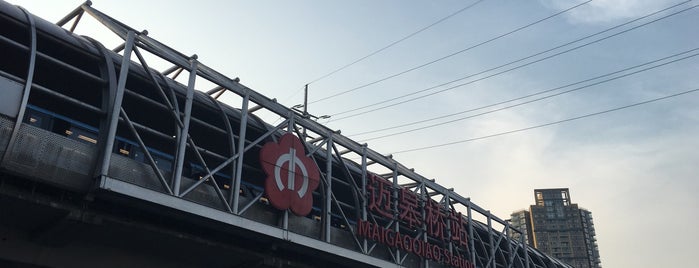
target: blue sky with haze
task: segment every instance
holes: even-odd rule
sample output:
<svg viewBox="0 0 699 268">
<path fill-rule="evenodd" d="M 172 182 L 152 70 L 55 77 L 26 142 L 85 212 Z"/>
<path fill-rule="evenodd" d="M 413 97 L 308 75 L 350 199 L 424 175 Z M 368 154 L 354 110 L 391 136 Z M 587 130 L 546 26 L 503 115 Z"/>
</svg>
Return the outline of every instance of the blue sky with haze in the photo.
<svg viewBox="0 0 699 268">
<path fill-rule="evenodd" d="M 570 187 L 572 201 L 593 212 L 603 267 L 692 267 L 699 232 L 694 224 L 699 203 L 699 91 L 627 109 L 522 132 L 431 149 L 395 154 L 395 158 L 423 175 L 457 191 L 502 218 L 533 203 L 533 188 Z M 186 54 L 197 54 L 201 62 L 231 77 L 240 77 L 242 83 L 289 106 L 303 102 L 303 85 L 465 7 L 474 1 L 181 1 L 94 1 L 92 6 L 137 29 L 147 29 L 150 36 Z M 602 75 L 699 47 L 699 7 L 540 62 L 401 105 L 345 119 L 338 113 L 468 76 L 566 43 L 682 2 L 678 0 L 596 0 L 556 17 L 417 70 L 308 106 L 314 115 L 333 115 L 326 125 L 360 140 L 468 116 L 488 109 L 406 127 L 358 136 L 351 135 L 472 109 Z M 423 130 L 368 141 L 370 148 L 386 154 L 400 151 L 475 138 L 567 119 L 699 88 L 699 55 L 632 75 L 551 98 Z M 485 0 L 437 25 L 363 61 L 309 85 L 311 102 L 395 74 L 482 42 L 583 2 L 570 0 L 541 0 L 537 1 Z M 10 1 L 53 23 L 83 2 L 79 1 Z M 107 30 L 87 21 L 76 29 L 79 34 L 92 36 L 112 47 L 119 43 Z M 690 1 L 676 8 L 567 47 L 559 51 L 619 32 L 695 5 L 698 1 Z M 499 69 L 461 81 L 468 82 L 503 70 Z"/>
</svg>

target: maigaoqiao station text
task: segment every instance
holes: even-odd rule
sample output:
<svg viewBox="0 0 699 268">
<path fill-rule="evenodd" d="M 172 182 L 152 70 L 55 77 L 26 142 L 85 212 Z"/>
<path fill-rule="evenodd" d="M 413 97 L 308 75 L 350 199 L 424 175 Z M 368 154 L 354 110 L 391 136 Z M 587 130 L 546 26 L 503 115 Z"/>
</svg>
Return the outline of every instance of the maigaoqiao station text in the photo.
<svg viewBox="0 0 699 268">
<path fill-rule="evenodd" d="M 408 235 L 403 235 L 391 229 L 387 229 L 367 221 L 359 221 L 357 226 L 358 230 L 358 235 L 375 241 L 393 248 L 403 250 L 409 253 L 415 254 L 423 258 L 450 265 L 454 267 L 465 268 L 474 268 L 473 264 L 463 257 L 459 255 L 453 255 L 448 249 L 425 241 L 418 238 L 413 238 Z"/>
<path fill-rule="evenodd" d="M 419 195 L 411 190 L 397 185 L 375 174 L 367 174 L 367 210 L 371 212 L 372 216 L 366 220 L 360 220 L 357 224 L 357 235 L 398 250 L 413 254 L 425 259 L 460 268 L 474 268 L 473 264 L 468 259 L 468 247 L 467 220 L 463 215 L 447 205 L 436 201 L 428 197 Z M 387 226 L 378 222 L 389 222 Z"/>
</svg>

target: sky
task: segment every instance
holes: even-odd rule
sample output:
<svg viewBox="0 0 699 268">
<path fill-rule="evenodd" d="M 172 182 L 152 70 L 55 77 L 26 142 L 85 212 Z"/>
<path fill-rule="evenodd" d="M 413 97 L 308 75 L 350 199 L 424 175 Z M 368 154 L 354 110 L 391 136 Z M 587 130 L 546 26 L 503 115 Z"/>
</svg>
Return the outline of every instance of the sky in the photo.
<svg viewBox="0 0 699 268">
<path fill-rule="evenodd" d="M 391 0 L 324 1 L 316 0 L 280 1 L 116 1 L 94 0 L 92 6 L 137 29 L 147 29 L 150 36 L 186 54 L 197 54 L 201 62 L 231 77 L 239 77 L 243 84 L 290 107 L 303 102 L 303 86 L 309 83 L 309 112 L 315 116 L 331 115 L 320 122 L 384 154 L 394 153 L 394 159 L 468 198 L 501 218 L 509 218 L 510 213 L 532 205 L 534 188 L 570 188 L 572 202 L 592 211 L 603 267 L 693 267 L 699 231 L 695 226 L 699 204 L 699 92 L 693 92 L 619 110 L 615 109 L 699 88 L 699 43 L 699 7 L 670 15 L 698 4 L 695 0 L 566 46 L 561 46 L 682 2 L 677 0 L 595 0 L 535 24 L 523 27 L 586 1 L 565 0 L 405 1 Z M 10 1 L 53 23 L 83 2 L 70 0 Z M 96 37 L 109 47 L 119 43 L 107 30 L 86 22 L 79 25 L 76 33 Z M 575 83 L 579 84 L 549 92 L 579 89 L 542 100 L 505 108 L 546 94 L 493 106 L 498 103 Z M 382 104 L 406 103 L 356 115 L 365 106 L 408 94 L 412 95 Z M 410 37 L 333 74 L 325 75 L 406 37 Z M 477 4 L 422 31 L 416 32 L 473 3 Z M 560 48 L 499 68 L 495 68 L 556 47 Z M 618 72 L 650 61 L 654 64 Z M 415 149 L 448 144 L 452 145 L 419 150 Z M 690 51 L 662 61 L 655 60 Z M 401 131 L 409 132 L 374 139 Z M 438 116 L 442 119 L 418 123 Z M 404 100 L 430 94 L 411 101 Z"/>
</svg>

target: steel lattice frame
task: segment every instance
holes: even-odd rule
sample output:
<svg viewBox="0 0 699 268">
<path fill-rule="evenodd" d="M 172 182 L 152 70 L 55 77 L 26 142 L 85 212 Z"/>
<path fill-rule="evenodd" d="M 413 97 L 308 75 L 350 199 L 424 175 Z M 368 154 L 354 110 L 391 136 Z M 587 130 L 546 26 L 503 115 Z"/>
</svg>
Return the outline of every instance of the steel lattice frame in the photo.
<svg viewBox="0 0 699 268">
<path fill-rule="evenodd" d="M 393 184 L 392 195 L 396 197 L 399 188 L 408 189 L 420 197 L 421 202 L 431 199 L 436 201 L 448 211 L 462 211 L 466 215 L 468 230 L 468 250 L 458 253 L 466 256 L 477 267 L 569 267 L 564 264 L 510 238 L 512 234 L 521 232 L 511 227 L 509 222 L 492 215 L 489 211 L 473 203 L 467 198 L 417 173 L 394 160 L 348 138 L 314 121 L 307 115 L 284 106 L 199 62 L 196 56 L 187 56 L 118 21 L 93 8 L 89 0 L 56 23 L 60 27 L 72 22 L 69 31 L 73 32 L 84 14 L 90 15 L 123 40 L 124 44 L 112 50 L 105 48 L 99 41 L 88 39 L 93 48 L 88 53 L 100 60 L 100 77 L 37 51 L 37 30 L 32 15 L 23 10 L 31 34 L 29 46 L 1 36 L 2 41 L 30 52 L 29 67 L 26 79 L 3 72 L 0 75 L 25 83 L 20 111 L 14 126 L 8 148 L 13 147 L 32 90 L 37 90 L 57 97 L 100 115 L 98 160 L 94 169 L 100 188 L 120 193 L 247 229 L 254 232 L 304 245 L 322 251 L 344 256 L 375 266 L 404 266 L 409 254 L 397 249 L 383 248 L 378 243 L 359 236 L 353 226 L 359 220 L 380 224 L 384 222 L 367 209 L 367 183 L 372 169 L 386 171 L 381 177 Z M 278 226 L 271 226 L 241 217 L 263 198 L 264 192 L 241 198 L 244 164 L 249 151 L 269 139 L 276 140 L 281 132 L 291 132 L 304 139 L 307 153 L 321 166 L 321 233 L 315 238 L 297 234 L 290 230 L 288 211 L 280 212 L 281 222 Z M 152 82 L 158 100 L 142 97 L 144 101 L 168 110 L 176 131 L 174 138 L 177 144 L 173 172 L 169 177 L 162 172 L 149 150 L 142 150 L 161 189 L 157 191 L 143 188 L 110 176 L 114 146 L 120 124 L 126 127 L 141 148 L 148 148 L 142 133 L 164 135 L 146 125 L 132 121 L 123 105 L 124 95 L 140 98 L 126 87 L 130 72 L 138 71 Z M 101 90 L 102 102 L 100 108 L 34 83 L 35 63 L 37 57 L 60 65 L 104 85 Z M 224 133 L 228 138 L 228 154 L 221 155 L 198 146 L 191 134 L 193 123 L 206 126 L 205 122 L 192 116 L 192 108 L 199 93 L 195 89 L 195 83 L 203 78 L 217 86 L 207 92 L 209 100 L 220 112 L 224 128 L 209 125 L 208 128 Z M 284 119 L 276 125 L 263 124 L 267 132 L 252 138 L 246 136 L 251 121 L 260 122 L 253 113 L 261 109 L 280 116 Z M 213 209 L 184 199 L 195 190 L 209 182 L 221 206 Z M 215 100 L 225 92 L 234 93 L 242 99 L 239 110 L 239 125 L 230 124 L 231 109 Z M 192 159 L 205 170 L 202 178 L 192 184 L 182 181 L 185 157 Z M 173 64 L 172 68 L 161 72 L 151 69 L 142 54 L 142 50 Z M 179 102 L 173 79 L 183 72 L 189 74 L 183 103 Z M 232 177 L 230 194 L 226 195 L 218 186 L 214 173 L 229 172 Z M 349 248 L 332 244 L 333 232 L 350 232 L 353 245 Z M 333 189 L 336 182 L 351 188 L 353 203 L 337 198 Z M 401 221 L 391 220 L 384 226 L 399 232 L 403 227 Z M 415 239 L 429 240 L 423 224 Z M 381 259 L 373 255 L 378 250 L 386 250 L 390 259 Z M 333 227 L 333 217 L 340 219 L 346 230 Z M 439 265 L 424 258 L 419 266 Z M 113 54 L 121 52 L 121 63 L 115 64 Z M 358 156 L 361 160 L 357 163 L 347 159 L 346 155 Z M 449 241 L 447 247 L 455 252 L 459 249 Z M 204 159 L 212 157 L 219 160 L 214 164 Z M 134 54 L 139 65 L 131 61 Z M 7 149 L 3 157 L 13 150 Z M 423 205 L 420 213 L 426 213 Z M 484 218 L 478 222 L 474 217 Z M 355 215 L 346 215 L 354 211 Z"/>
</svg>

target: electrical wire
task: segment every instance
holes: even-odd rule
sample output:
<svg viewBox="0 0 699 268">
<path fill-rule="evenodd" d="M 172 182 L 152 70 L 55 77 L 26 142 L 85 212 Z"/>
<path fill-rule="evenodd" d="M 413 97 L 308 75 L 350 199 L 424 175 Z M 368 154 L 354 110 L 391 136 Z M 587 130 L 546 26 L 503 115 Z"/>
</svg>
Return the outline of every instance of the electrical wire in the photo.
<svg viewBox="0 0 699 268">
<path fill-rule="evenodd" d="M 297 90 L 292 94 L 284 100 L 289 100 L 295 96 L 300 92 L 307 86 L 328 77 L 353 65 L 360 62 L 385 50 L 420 33 L 450 18 L 458 14 L 471 8 L 476 5 L 486 0 L 478 0 L 470 4 L 445 17 L 442 18 L 410 34 L 387 45 L 367 55 L 345 65 L 328 73 L 317 78 L 309 82 L 304 86 Z"/>
<path fill-rule="evenodd" d="M 353 88 L 349 89 L 315 100 L 309 103 L 315 103 L 326 100 L 346 94 L 387 80 L 407 73 L 430 65 L 465 52 L 502 38 L 540 23 L 586 4 L 593 0 L 588 0 L 588 1 L 581 3 L 546 17 L 517 28 L 506 33 L 497 36 L 477 44 L 428 62 L 388 76 Z"/>
<path fill-rule="evenodd" d="M 478 0 L 452 13 L 447 16 L 440 19 L 410 34 L 387 45 L 369 54 L 332 71 L 313 80 L 307 83 L 311 84 L 321 80 L 330 76 L 353 65 L 362 61 L 387 49 L 418 34 L 448 19 L 462 12 L 467 10 L 480 3 L 485 0 Z"/>
<path fill-rule="evenodd" d="M 537 92 L 511 99 L 446 115 L 435 117 L 428 119 L 411 122 L 395 126 L 349 135 L 348 136 L 352 137 L 389 130 L 418 124 L 445 118 L 466 113 L 493 107 L 507 103 L 528 98 L 546 93 L 596 80 L 635 69 L 644 66 L 656 63 L 682 55 L 699 50 L 699 48 L 695 48 L 658 59 L 622 69 L 576 82 L 553 88 Z M 699 53 L 695 53 L 687 56 L 635 71 L 590 84 L 523 102 L 480 113 L 447 121 L 416 128 L 361 140 L 364 142 L 384 138 L 426 129 L 448 124 L 499 111 L 516 107 L 557 96 L 568 93 L 580 90 L 643 72 L 657 68 L 673 63 L 694 57 L 699 55 Z"/>
<path fill-rule="evenodd" d="M 444 125 L 457 122 L 476 117 L 524 105 L 561 95 L 572 92 L 584 89 L 614 80 L 629 76 L 678 61 L 699 55 L 698 53 L 681 59 L 675 60 L 670 62 L 647 68 L 601 81 L 591 84 L 575 88 L 546 96 L 523 102 L 476 114 L 435 124 L 430 125 L 408 130 L 384 135 L 362 140 L 361 142 L 367 142 L 367 141 L 379 139 L 417 131 Z"/>
<path fill-rule="evenodd" d="M 508 66 L 558 49 L 601 34 L 651 16 L 694 0 L 689 0 L 646 15 L 638 18 L 612 27 L 607 29 L 575 40 L 513 61 L 486 70 L 437 85 L 371 104 L 332 114 L 332 118 L 329 122 L 350 118 L 402 104 L 420 99 L 470 84 L 528 66 L 590 45 L 591 45 L 622 34 L 656 22 L 679 14 L 695 8 L 699 5 L 695 5 L 650 21 L 619 32 L 603 37 L 539 59 L 529 62 L 477 79 L 423 95 L 387 105 L 342 117 L 336 116 L 357 111 L 375 106 L 421 93 L 444 86 L 463 80 Z"/>
<path fill-rule="evenodd" d="M 617 111 L 642 105 L 683 95 L 693 93 L 699 91 L 699 88 L 693 89 L 673 94 L 636 103 L 602 111 L 583 115 L 575 117 L 543 124 L 497 133 L 484 136 L 451 142 L 428 146 L 415 148 L 393 152 L 392 154 L 420 151 L 468 142 L 490 138 L 511 134 L 525 131 L 549 126 L 572 121 L 604 114 Z"/>
</svg>

